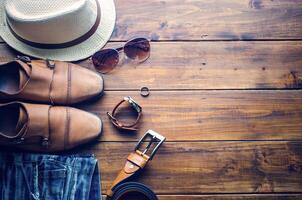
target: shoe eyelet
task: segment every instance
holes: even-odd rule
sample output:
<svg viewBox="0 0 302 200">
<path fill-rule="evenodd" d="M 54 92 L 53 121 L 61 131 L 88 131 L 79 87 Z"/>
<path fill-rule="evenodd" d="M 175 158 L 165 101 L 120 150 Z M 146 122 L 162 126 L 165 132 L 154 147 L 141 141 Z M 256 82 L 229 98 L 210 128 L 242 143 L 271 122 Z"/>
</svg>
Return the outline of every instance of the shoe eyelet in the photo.
<svg viewBox="0 0 302 200">
<path fill-rule="evenodd" d="M 26 56 L 21 56 L 17 55 L 16 59 L 19 60 L 20 60 L 26 63 L 30 63 L 31 61 L 30 57 Z"/>
<path fill-rule="evenodd" d="M 53 69 L 55 68 L 55 62 L 52 60 L 46 59 L 46 64 L 48 68 Z"/>
<path fill-rule="evenodd" d="M 20 138 L 20 143 L 23 143 L 25 140 L 25 138 L 23 137 Z"/>
<path fill-rule="evenodd" d="M 45 138 L 42 139 L 42 146 L 47 147 L 49 146 L 49 139 L 45 137 Z"/>
<path fill-rule="evenodd" d="M 21 137 L 21 138 L 17 140 L 12 142 L 14 144 L 18 144 L 16 145 L 24 143 L 25 139 L 26 138 Z"/>
</svg>

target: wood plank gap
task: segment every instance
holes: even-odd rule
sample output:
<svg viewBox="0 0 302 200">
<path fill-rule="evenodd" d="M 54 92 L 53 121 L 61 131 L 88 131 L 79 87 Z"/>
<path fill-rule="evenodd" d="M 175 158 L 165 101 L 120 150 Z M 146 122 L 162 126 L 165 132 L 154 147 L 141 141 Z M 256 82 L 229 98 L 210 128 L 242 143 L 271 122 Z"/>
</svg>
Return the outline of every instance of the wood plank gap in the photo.
<svg viewBox="0 0 302 200">
<path fill-rule="evenodd" d="M 261 91 L 261 90 L 265 91 L 269 90 L 276 91 L 287 91 L 298 90 L 296 91 L 302 90 L 302 88 L 241 88 L 243 89 L 239 88 L 219 89 L 201 89 L 196 88 L 190 89 L 191 88 L 185 89 L 164 89 L 150 89 L 149 87 L 150 92 L 152 91 L 156 91 L 161 92 L 161 91 L 165 92 L 182 91 L 237 91 L 235 90 L 242 91 Z M 130 91 L 128 92 L 135 91 L 140 91 L 140 89 L 130 88 L 128 89 L 105 89 L 105 92 L 121 92 Z"/>
<path fill-rule="evenodd" d="M 236 39 L 230 40 L 224 39 L 226 40 L 220 39 L 216 39 L 218 40 L 212 39 L 206 39 L 198 40 L 200 39 L 192 40 L 188 39 L 170 40 L 159 40 L 149 39 L 149 41 L 154 42 L 160 43 L 161 42 L 255 42 L 260 41 L 273 42 L 282 41 L 286 42 L 295 41 L 302 41 L 302 38 L 294 39 L 281 39 L 275 38 L 277 39 L 272 38 L 274 39 Z M 116 43 L 121 42 L 126 42 L 129 40 L 109 40 L 108 42 Z"/>
<path fill-rule="evenodd" d="M 247 196 L 251 195 L 260 196 L 272 196 L 270 195 L 278 196 L 282 196 L 286 195 L 286 196 L 290 195 L 291 196 L 298 195 L 302 195 L 302 192 L 275 192 L 257 193 L 235 193 L 229 192 L 231 193 L 218 193 L 220 194 L 214 193 L 157 193 L 157 195 L 168 196 L 182 196 L 186 195 L 191 196 L 199 195 L 204 196 L 225 196 L 229 195 L 240 196 Z M 102 193 L 102 195 L 106 195 L 106 193 Z"/>
<path fill-rule="evenodd" d="M 277 140 L 168 140 L 164 142 L 167 143 L 187 143 L 185 142 L 194 143 L 202 143 L 219 142 L 254 142 L 302 142 L 302 140 L 281 140 L 275 139 Z M 96 142 L 103 143 L 135 143 L 137 142 L 132 140 L 116 141 L 105 141 L 99 140 Z"/>
<path fill-rule="evenodd" d="M 284 41 L 282 42 L 298 41 L 302 41 L 302 38 L 296 39 L 281 39 L 275 38 L 277 39 L 245 39 L 223 40 L 206 39 L 202 40 L 192 40 L 186 39 L 188 40 L 183 39 L 175 40 L 159 40 L 149 39 L 151 43 L 152 42 L 158 43 L 165 42 L 172 42 L 170 43 L 185 42 L 183 43 L 188 42 L 255 42 L 260 41 L 273 42 Z M 106 43 L 115 43 L 126 42 L 130 40 L 110 40 Z M 6 44 L 6 42 L 1 39 L 3 38 L 0 38 L 0 44 Z"/>
</svg>

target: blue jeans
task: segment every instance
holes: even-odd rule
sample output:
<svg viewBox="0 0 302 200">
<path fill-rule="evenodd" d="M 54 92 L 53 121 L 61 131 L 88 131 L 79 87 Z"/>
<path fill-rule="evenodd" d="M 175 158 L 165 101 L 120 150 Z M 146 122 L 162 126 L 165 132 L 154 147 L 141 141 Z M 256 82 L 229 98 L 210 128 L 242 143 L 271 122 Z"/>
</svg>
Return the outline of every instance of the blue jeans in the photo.
<svg viewBox="0 0 302 200">
<path fill-rule="evenodd" d="M 100 181 L 97 160 L 93 155 L 56 155 L 38 154 L 16 153 L 0 153 L 0 199 L 3 200 L 56 200 L 101 200 Z"/>
</svg>

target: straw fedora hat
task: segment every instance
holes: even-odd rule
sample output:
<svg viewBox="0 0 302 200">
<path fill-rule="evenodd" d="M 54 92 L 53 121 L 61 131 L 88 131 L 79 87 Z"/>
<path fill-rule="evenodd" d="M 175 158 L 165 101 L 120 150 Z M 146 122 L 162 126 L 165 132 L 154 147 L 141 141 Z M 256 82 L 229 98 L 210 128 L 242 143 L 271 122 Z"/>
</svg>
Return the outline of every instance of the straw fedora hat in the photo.
<svg viewBox="0 0 302 200">
<path fill-rule="evenodd" d="M 113 31 L 116 17 L 115 8 L 113 0 L 21 0 L 0 0 L 0 35 L 7 44 L 13 48 L 27 55 L 39 58 L 66 61 L 73 61 L 83 59 L 88 57 L 103 47 L 109 39 Z"/>
</svg>

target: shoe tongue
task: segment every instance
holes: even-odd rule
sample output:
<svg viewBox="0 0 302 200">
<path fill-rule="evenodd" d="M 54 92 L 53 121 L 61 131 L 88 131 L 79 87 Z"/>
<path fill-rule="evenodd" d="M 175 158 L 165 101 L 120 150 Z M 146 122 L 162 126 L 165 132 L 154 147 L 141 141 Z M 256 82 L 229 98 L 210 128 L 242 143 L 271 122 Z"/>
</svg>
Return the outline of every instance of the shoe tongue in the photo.
<svg viewBox="0 0 302 200">
<path fill-rule="evenodd" d="M 16 125 L 16 132 L 18 133 L 24 126 L 26 124 L 28 120 L 27 114 L 23 107 L 20 106 L 19 111 L 19 117 L 18 121 Z"/>
<path fill-rule="evenodd" d="M 23 67 L 20 67 L 19 72 L 19 89 L 22 89 L 25 83 L 28 81 L 29 77 L 27 72 L 31 71 L 30 70 L 29 66 L 28 65 L 24 63 L 24 65 L 22 62 L 21 66 Z"/>
</svg>

